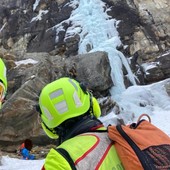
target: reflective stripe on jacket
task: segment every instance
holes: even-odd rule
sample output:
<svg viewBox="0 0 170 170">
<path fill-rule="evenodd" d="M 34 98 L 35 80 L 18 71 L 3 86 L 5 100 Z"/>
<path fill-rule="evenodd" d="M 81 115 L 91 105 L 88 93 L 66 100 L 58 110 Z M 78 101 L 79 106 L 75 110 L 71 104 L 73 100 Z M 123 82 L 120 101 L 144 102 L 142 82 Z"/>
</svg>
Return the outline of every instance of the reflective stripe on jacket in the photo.
<svg viewBox="0 0 170 170">
<path fill-rule="evenodd" d="M 106 132 L 97 132 L 93 133 L 85 133 L 77 136 L 68 140 L 61 144 L 58 148 L 62 148 L 66 150 L 69 154 L 73 161 L 77 170 L 123 170 L 123 168 L 116 152 L 115 148 L 113 144 L 109 138 Z M 45 170 L 71 170 L 71 168 L 66 160 L 53 149 L 49 152 L 49 153 L 46 158 L 45 164 L 44 166 Z"/>
</svg>

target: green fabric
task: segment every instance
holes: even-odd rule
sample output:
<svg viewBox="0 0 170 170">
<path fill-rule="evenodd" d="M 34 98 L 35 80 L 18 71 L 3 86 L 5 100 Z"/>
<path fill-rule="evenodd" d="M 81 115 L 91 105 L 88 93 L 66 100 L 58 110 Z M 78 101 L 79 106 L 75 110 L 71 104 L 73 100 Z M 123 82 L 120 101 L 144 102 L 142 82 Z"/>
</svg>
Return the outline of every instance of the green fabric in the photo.
<svg viewBox="0 0 170 170">
<path fill-rule="evenodd" d="M 5 89 L 7 92 L 7 82 L 6 71 L 6 67 L 2 59 L 0 57 L 0 79 L 4 85 L 6 89 Z"/>
<path fill-rule="evenodd" d="M 94 147 L 99 142 L 97 138 L 95 136 L 91 136 L 93 135 L 93 133 L 91 133 L 92 135 L 89 135 L 85 133 L 86 134 L 82 134 L 68 140 L 61 144 L 58 148 L 64 148 L 69 153 L 72 158 L 74 162 L 80 158 L 86 153 Z M 119 170 L 123 170 L 123 168 L 120 160 L 118 156 L 115 148 L 113 144 L 112 146 L 107 154 L 107 156 L 101 155 L 103 153 L 99 152 L 102 150 L 98 150 L 99 151 L 94 154 L 96 154 L 93 158 L 93 160 L 90 159 L 89 161 L 83 163 L 88 165 L 90 160 L 91 165 L 92 164 L 94 164 L 100 160 L 99 157 L 99 156 L 104 157 L 102 164 L 98 166 L 98 170 L 107 170 L 112 169 Z M 100 136 L 100 134 L 105 134 L 103 133 L 102 132 L 97 134 Z M 99 147 L 102 149 L 101 146 Z M 103 145 L 102 142 L 101 145 Z M 85 165 L 84 165 L 85 167 L 87 166 Z M 100 128 L 103 129 L 105 128 Z M 108 144 L 109 146 L 109 143 Z"/>
<path fill-rule="evenodd" d="M 64 157 L 60 154 L 54 149 L 51 149 L 46 158 L 44 168 L 45 166 L 45 170 L 72 170 L 69 164 Z"/>
<path fill-rule="evenodd" d="M 84 167 L 78 168 L 77 166 L 78 170 L 87 170 L 86 167 L 87 169 L 89 162 L 93 167 L 93 165 L 98 167 L 97 170 L 112 170 L 110 169 L 119 170 L 123 170 L 123 168 L 120 160 L 116 152 L 114 145 L 112 145 L 107 154 L 103 156 L 103 150 L 100 149 L 103 144 L 101 140 L 100 144 L 99 149 L 97 152 L 93 152 L 93 159 L 89 158 L 91 159 L 89 161 L 87 156 L 85 159 L 87 159 L 88 161 L 83 162 Z M 62 148 L 66 150 L 68 152 L 74 163 L 86 153 L 97 144 L 99 139 L 98 139 L 94 136 L 89 135 L 85 133 L 86 134 L 79 135 L 64 142 L 58 147 L 56 148 Z M 71 170 L 71 168 L 69 164 L 66 159 L 55 150 L 51 149 L 46 158 L 45 165 L 45 170 Z M 104 158 L 101 164 L 99 162 L 102 158 L 103 157 Z M 104 133 L 98 133 L 98 135 L 99 135 Z M 97 166 L 98 162 L 100 164 Z M 92 170 L 94 169 L 89 169 Z"/>
<path fill-rule="evenodd" d="M 72 156 L 73 161 L 77 160 L 80 157 L 88 150 L 94 145 L 96 144 L 97 140 L 95 137 L 89 136 L 88 136 L 79 135 L 75 137 L 68 140 L 61 144 L 58 148 L 63 148 L 68 151 L 69 151 L 71 158 Z"/>
<path fill-rule="evenodd" d="M 109 139 L 106 132 L 102 132 L 106 130 L 106 127 L 100 127 L 95 132 L 79 133 L 81 134 L 66 140 L 60 145 L 56 148 L 62 148 L 67 151 L 72 159 L 76 166 L 77 170 L 87 170 L 87 166 L 89 170 L 94 170 L 94 167 L 98 168 L 95 170 L 123 170 L 123 168 L 114 146 Z M 69 164 L 65 158 L 54 150 L 55 149 L 52 149 L 46 158 L 45 165 L 45 170 L 68 170 L 71 168 Z M 97 127 L 98 123 L 87 126 L 87 124 L 83 120 L 83 124 L 78 124 L 81 126 L 76 126 L 80 131 L 84 129 L 89 129 L 89 127 Z M 110 150 L 106 151 L 107 149 L 110 145 L 111 145 Z M 80 161 L 80 164 L 78 163 L 81 158 L 83 158 L 83 161 Z M 87 154 L 89 155 L 86 157 L 83 156 Z M 94 149 L 98 149 L 96 150 L 94 152 Z M 99 161 L 102 160 L 101 162 Z M 89 165 L 90 162 L 90 167 Z"/>
<path fill-rule="evenodd" d="M 65 77 L 58 79 L 46 85 L 42 90 L 39 99 L 39 104 L 42 112 L 41 117 L 43 121 L 49 129 L 50 128 L 54 128 L 58 126 L 66 120 L 79 116 L 87 112 L 90 106 L 90 94 L 88 93 L 83 92 L 83 91 L 80 86 L 80 85 L 76 80 L 68 78 L 69 77 Z"/>
</svg>

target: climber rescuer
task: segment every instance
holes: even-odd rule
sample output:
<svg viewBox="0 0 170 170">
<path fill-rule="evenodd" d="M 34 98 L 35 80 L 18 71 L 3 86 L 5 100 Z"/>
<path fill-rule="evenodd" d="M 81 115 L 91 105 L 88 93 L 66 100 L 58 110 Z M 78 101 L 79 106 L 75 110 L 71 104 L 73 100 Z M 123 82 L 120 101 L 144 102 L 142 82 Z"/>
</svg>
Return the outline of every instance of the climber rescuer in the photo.
<svg viewBox="0 0 170 170">
<path fill-rule="evenodd" d="M 39 110 L 42 122 L 41 124 L 43 129 L 50 138 L 55 139 L 59 138 L 59 146 L 56 148 L 52 148 L 47 155 L 42 170 L 70 170 L 74 169 L 81 170 L 119 170 L 123 169 L 122 165 L 113 144 L 108 137 L 106 130 L 101 121 L 97 118 L 101 115 L 101 111 L 99 105 L 97 101 L 82 83 L 79 83 L 75 80 L 67 77 L 63 77 L 45 86 L 42 90 L 39 99 L 39 106 L 36 108 Z"/>
<path fill-rule="evenodd" d="M 0 107 L 1 109 L 2 103 L 4 102 L 5 94 L 6 96 L 7 86 L 7 82 L 6 71 L 6 67 L 2 59 L 0 57 Z"/>
</svg>

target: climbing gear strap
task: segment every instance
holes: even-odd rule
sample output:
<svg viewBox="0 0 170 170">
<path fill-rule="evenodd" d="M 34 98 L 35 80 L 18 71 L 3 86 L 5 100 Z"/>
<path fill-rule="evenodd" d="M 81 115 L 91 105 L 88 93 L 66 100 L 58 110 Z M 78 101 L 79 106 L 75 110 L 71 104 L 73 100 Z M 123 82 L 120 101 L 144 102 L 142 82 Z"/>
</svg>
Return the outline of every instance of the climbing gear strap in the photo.
<svg viewBox="0 0 170 170">
<path fill-rule="evenodd" d="M 57 148 L 56 151 L 60 153 L 67 161 L 72 169 L 72 170 L 76 170 L 75 164 L 74 163 L 68 152 L 64 149 L 62 148 Z"/>
</svg>

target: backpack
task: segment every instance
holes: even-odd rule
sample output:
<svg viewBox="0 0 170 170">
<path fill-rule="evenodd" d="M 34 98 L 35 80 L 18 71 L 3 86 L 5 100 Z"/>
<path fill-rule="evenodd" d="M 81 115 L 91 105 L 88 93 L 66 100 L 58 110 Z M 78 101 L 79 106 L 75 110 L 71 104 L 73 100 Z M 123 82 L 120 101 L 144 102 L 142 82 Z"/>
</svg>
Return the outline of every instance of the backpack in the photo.
<svg viewBox="0 0 170 170">
<path fill-rule="evenodd" d="M 130 125 L 120 125 L 114 126 L 112 125 L 108 126 L 108 135 L 110 139 L 114 141 L 117 152 L 123 165 L 126 170 L 170 170 L 170 137 L 167 135 L 162 131 L 151 123 L 151 121 L 150 117 L 146 114 L 142 114 L 139 118 L 137 122 L 138 123 L 133 123 Z M 149 121 L 148 121 L 144 119 L 140 119 L 144 116 L 148 117 Z"/>
</svg>

